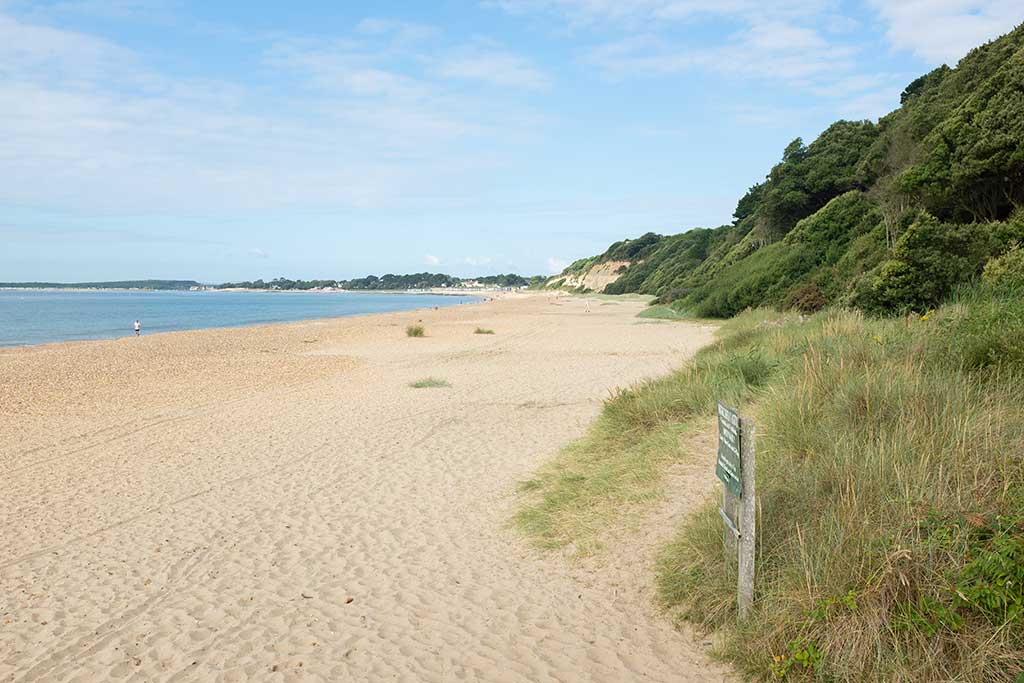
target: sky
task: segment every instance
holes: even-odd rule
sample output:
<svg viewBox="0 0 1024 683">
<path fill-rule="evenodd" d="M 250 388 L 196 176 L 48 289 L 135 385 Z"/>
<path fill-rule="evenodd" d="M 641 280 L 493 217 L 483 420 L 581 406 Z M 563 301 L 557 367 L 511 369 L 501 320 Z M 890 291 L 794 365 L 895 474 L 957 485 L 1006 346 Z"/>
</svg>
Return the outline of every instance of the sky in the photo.
<svg viewBox="0 0 1024 683">
<path fill-rule="evenodd" d="M 972 47 L 1007 32 L 1024 19 L 1024 2 L 1013 0 L 481 0 L 334 1 L 0 0 L 0 281 L 72 281 L 179 277 L 207 282 L 263 278 L 342 278 L 428 270 L 466 276 L 499 273 L 552 274 L 574 259 L 602 252 L 612 242 L 651 231 L 668 234 L 729 223 L 737 199 L 777 163 L 786 144 L 798 136 L 809 142 L 835 119 L 876 119 L 898 106 L 901 89 L 942 62 L 953 65 Z"/>
</svg>

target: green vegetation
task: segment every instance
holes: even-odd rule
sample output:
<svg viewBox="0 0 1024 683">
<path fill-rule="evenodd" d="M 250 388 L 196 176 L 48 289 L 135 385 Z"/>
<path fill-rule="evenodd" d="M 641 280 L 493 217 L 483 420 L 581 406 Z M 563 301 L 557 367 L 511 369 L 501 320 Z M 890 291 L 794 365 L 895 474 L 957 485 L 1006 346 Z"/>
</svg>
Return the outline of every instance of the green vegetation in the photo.
<svg viewBox="0 0 1024 683">
<path fill-rule="evenodd" d="M 835 304 L 879 314 L 923 312 L 940 304 L 960 284 L 976 280 L 988 259 L 1006 252 L 1014 242 L 1024 241 L 1024 26 L 969 53 L 954 70 L 944 66 L 908 84 L 898 109 L 876 122 L 838 121 L 806 146 L 799 137 L 787 146 L 779 163 L 738 201 L 732 224 L 713 229 L 698 228 L 669 238 L 651 233 L 612 245 L 604 254 L 572 263 L 563 275 L 579 275 L 598 263 L 623 260 L 630 263 L 604 293 L 640 292 L 657 296 L 657 303 L 700 317 L 730 317 L 750 307 L 766 306 L 809 312 Z"/>
<path fill-rule="evenodd" d="M 477 327 L 474 332 L 474 334 L 481 335 L 491 335 L 495 334 L 494 330 L 492 329 Z"/>
<path fill-rule="evenodd" d="M 429 377 L 412 383 L 409 386 L 413 388 L 446 388 L 451 386 L 446 380 L 432 377 Z"/>
<path fill-rule="evenodd" d="M 0 283 L 0 289 L 5 288 L 67 289 L 140 289 L 163 290 L 188 290 L 194 287 L 202 287 L 202 283 L 192 280 L 128 280 L 126 281 L 91 282 L 67 283 L 39 282 Z"/>
<path fill-rule="evenodd" d="M 267 281 L 260 279 L 253 281 L 232 282 L 220 284 L 216 288 L 223 289 L 229 288 L 240 289 L 276 290 L 287 291 L 305 291 L 314 289 L 337 288 L 341 286 L 340 281 L 332 280 L 293 280 L 286 278 L 280 277 Z"/>
<path fill-rule="evenodd" d="M 600 548 L 602 534 L 613 521 L 620 523 L 624 514 L 641 503 L 657 498 L 660 493 L 660 476 L 665 465 L 688 456 L 680 439 L 690 418 L 711 413 L 717 399 L 738 403 L 749 396 L 752 389 L 763 385 L 775 370 L 771 362 L 759 353 L 733 354 L 731 348 L 719 346 L 701 351 L 692 363 L 672 374 L 620 392 L 606 403 L 601 415 L 584 438 L 569 447 L 520 488 L 528 494 L 515 522 L 542 547 L 559 547 L 573 542 L 580 553 L 588 553 Z"/>
<path fill-rule="evenodd" d="M 528 278 L 513 274 L 503 274 L 473 278 L 460 278 L 444 274 L 424 273 L 402 275 L 386 274 L 382 276 L 369 275 L 365 277 L 346 280 L 293 280 L 281 277 L 268 281 L 261 280 L 221 284 L 219 288 L 266 289 L 287 291 L 332 288 L 350 290 L 378 291 L 420 289 L 472 287 L 473 282 L 486 287 L 513 288 L 536 286 L 547 279 L 540 276 Z"/>
<path fill-rule="evenodd" d="M 522 486 L 524 503 L 515 521 L 542 546 L 574 544 L 578 552 L 593 552 L 613 528 L 621 528 L 644 502 L 660 494 L 660 477 L 669 463 L 688 457 L 713 457 L 712 451 L 689 454 L 684 432 L 706 425 L 717 398 L 738 406 L 758 422 L 758 570 L 754 616 L 736 627 L 736 566 L 724 553 L 717 498 L 686 523 L 658 560 L 658 587 L 661 601 L 676 614 L 722 632 L 722 654 L 753 678 L 843 681 L 1009 681 L 1024 671 L 1024 343 L 1024 299 L 998 279 L 957 292 L 949 303 L 928 314 L 907 319 L 871 319 L 856 311 L 825 311 L 806 317 L 760 309 L 727 321 L 717 343 L 700 352 L 690 364 L 668 377 L 642 383 L 611 398 L 588 434 Z M 1016 251 L 999 266 L 1020 258 Z"/>
<path fill-rule="evenodd" d="M 966 55 L 954 70 L 943 66 L 907 86 L 901 107 L 876 123 L 837 121 L 808 146 L 798 139 L 785 148 L 781 162 L 737 203 L 733 224 L 666 237 L 652 234 L 614 244 L 605 254 L 575 262 L 564 275 L 580 275 L 601 262 L 629 261 L 606 294 L 637 292 L 657 296 L 648 314 L 728 317 L 717 342 L 669 377 L 642 383 L 611 398 L 588 433 L 521 486 L 523 503 L 515 522 L 540 545 L 592 553 L 630 523 L 660 491 L 666 466 L 685 457 L 714 458 L 712 447 L 689 453 L 718 399 L 737 406 L 758 423 L 757 579 L 752 617 L 736 624 L 736 560 L 724 551 L 716 491 L 659 555 L 658 596 L 668 611 L 720 633 L 720 653 L 755 680 L 1024 682 L 1024 250 L 1024 26 Z"/>
<path fill-rule="evenodd" d="M 854 312 L 824 312 L 802 322 L 790 316 L 767 324 L 760 312 L 739 317 L 717 347 L 739 359 L 756 353 L 777 367 L 770 383 L 752 391 L 744 409 L 758 420 L 759 549 L 755 615 L 735 629 L 735 563 L 723 556 L 720 521 L 714 501 L 684 527 L 659 562 L 659 592 L 664 603 L 709 628 L 729 626 L 724 653 L 750 675 L 761 678 L 800 675 L 838 681 L 1014 680 L 1024 661 L 1024 415 L 1024 301 L 985 287 L 962 292 L 953 302 L 913 322 L 868 319 Z"/>
<path fill-rule="evenodd" d="M 676 309 L 669 306 L 661 305 L 655 305 L 647 308 L 640 312 L 637 317 L 641 318 L 671 320 L 676 320 L 689 319 L 689 317 Z"/>
<path fill-rule="evenodd" d="M 421 325 L 411 325 L 406 328 L 406 333 L 407 337 L 414 338 L 420 338 L 425 337 L 425 328 Z"/>
</svg>

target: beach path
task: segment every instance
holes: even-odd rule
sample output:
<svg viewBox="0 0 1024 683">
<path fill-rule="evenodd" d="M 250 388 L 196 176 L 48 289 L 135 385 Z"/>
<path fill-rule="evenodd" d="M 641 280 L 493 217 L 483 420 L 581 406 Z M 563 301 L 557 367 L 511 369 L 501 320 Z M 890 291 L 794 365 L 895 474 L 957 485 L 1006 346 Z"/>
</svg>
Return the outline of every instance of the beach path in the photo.
<svg viewBox="0 0 1024 683">
<path fill-rule="evenodd" d="M 534 549 L 508 522 L 516 506 L 516 484 L 584 432 L 613 388 L 673 370 L 713 337 L 709 326 L 637 320 L 642 303 L 584 301 L 570 297 L 516 295 L 486 303 L 443 309 L 229 330 L 210 330 L 0 351 L 0 681 L 202 680 L 415 681 L 717 681 L 732 679 L 654 608 L 650 552 L 615 553 L 633 564 L 610 571 L 587 568 L 559 553 Z M 450 388 L 413 389 L 409 384 L 426 376 L 444 379 Z M 422 321 L 427 337 L 406 338 L 405 326 Z M 493 335 L 473 334 L 477 326 L 495 330 Z"/>
</svg>

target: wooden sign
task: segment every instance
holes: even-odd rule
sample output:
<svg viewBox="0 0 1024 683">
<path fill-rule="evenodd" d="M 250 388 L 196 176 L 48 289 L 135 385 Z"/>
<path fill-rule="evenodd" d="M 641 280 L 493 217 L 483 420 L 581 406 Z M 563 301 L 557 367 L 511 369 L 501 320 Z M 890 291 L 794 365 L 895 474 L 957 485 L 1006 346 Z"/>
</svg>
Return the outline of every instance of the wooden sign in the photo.
<svg viewBox="0 0 1024 683">
<path fill-rule="evenodd" d="M 740 418 L 736 411 L 719 402 L 717 406 L 719 435 L 718 454 L 716 466 L 716 474 L 728 490 L 738 497 L 742 497 L 742 435 Z"/>
<path fill-rule="evenodd" d="M 738 561 L 737 592 L 739 618 L 744 621 L 748 616 L 752 607 L 755 572 L 756 509 L 755 486 L 756 453 L 755 448 L 755 425 L 751 420 L 740 417 L 736 411 L 719 402 L 717 406 L 719 433 L 719 440 L 716 464 L 716 474 L 723 483 L 723 497 L 720 514 L 726 527 L 724 531 L 724 545 L 729 554 L 736 553 Z"/>
</svg>

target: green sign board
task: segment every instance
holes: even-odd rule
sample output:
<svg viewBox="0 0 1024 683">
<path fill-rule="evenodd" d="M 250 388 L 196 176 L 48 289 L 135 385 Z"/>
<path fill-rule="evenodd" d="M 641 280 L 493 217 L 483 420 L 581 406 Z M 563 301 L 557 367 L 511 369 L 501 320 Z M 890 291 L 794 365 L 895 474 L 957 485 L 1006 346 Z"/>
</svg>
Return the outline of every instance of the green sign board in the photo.
<svg viewBox="0 0 1024 683">
<path fill-rule="evenodd" d="M 728 490 L 738 497 L 742 497 L 741 475 L 742 469 L 741 446 L 741 429 L 740 418 L 736 412 L 719 402 L 717 406 L 719 433 L 719 442 L 716 469 L 716 474 Z"/>
</svg>

